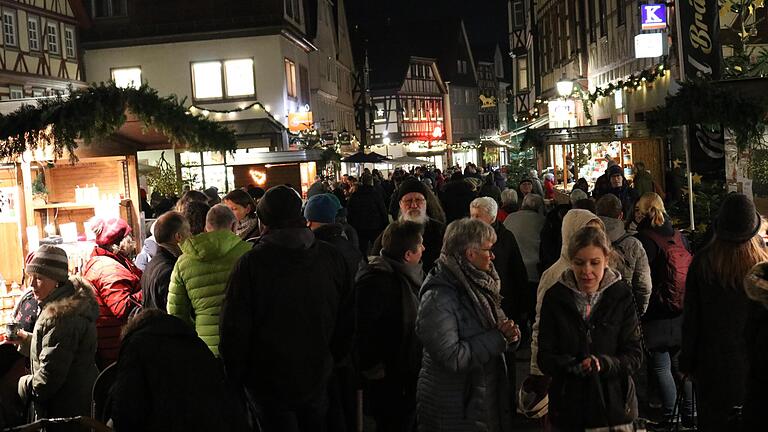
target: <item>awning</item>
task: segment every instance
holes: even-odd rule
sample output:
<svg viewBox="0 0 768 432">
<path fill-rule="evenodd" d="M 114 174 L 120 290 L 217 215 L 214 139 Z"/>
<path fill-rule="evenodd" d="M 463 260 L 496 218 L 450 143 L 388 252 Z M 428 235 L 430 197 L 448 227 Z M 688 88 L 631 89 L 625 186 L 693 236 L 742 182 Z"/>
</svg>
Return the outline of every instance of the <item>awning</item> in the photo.
<svg viewBox="0 0 768 432">
<path fill-rule="evenodd" d="M 410 156 L 403 156 L 401 157 L 395 158 L 390 161 L 389 162 L 395 165 L 418 165 L 426 163 L 427 161 Z"/>
<path fill-rule="evenodd" d="M 585 126 L 566 128 L 556 128 L 538 129 L 531 131 L 530 138 L 538 145 L 587 143 L 618 141 L 632 139 L 647 139 L 652 137 L 651 133 L 644 122 L 634 122 L 630 123 Z"/>
<path fill-rule="evenodd" d="M 245 165 L 278 164 L 283 163 L 297 163 L 313 161 L 320 161 L 322 158 L 322 151 L 318 150 L 297 150 L 295 151 L 281 151 L 259 152 L 251 152 L 245 157 L 239 157 L 228 162 L 228 166 Z"/>
<path fill-rule="evenodd" d="M 544 115 L 530 123 L 526 124 L 511 131 L 507 134 L 500 137 L 503 139 L 513 137 L 523 134 L 528 129 L 536 129 L 549 124 L 549 119 L 548 115 Z"/>
</svg>

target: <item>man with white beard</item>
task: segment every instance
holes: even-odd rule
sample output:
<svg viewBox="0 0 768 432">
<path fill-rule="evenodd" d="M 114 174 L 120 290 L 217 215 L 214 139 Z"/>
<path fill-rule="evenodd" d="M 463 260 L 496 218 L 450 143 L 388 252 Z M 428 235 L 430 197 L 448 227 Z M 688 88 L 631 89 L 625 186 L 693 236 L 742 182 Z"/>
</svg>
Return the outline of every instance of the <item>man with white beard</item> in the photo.
<svg viewBox="0 0 768 432">
<path fill-rule="evenodd" d="M 423 269 L 426 274 L 431 270 L 440 254 L 445 226 L 440 222 L 429 217 L 427 210 L 427 200 L 429 196 L 437 202 L 424 184 L 415 178 L 411 178 L 402 182 L 392 198 L 398 200 L 399 208 L 399 221 L 412 221 L 424 226 L 423 245 L 425 249 L 422 256 Z M 371 250 L 371 255 L 379 255 L 381 250 L 381 235 L 376 240 Z"/>
</svg>

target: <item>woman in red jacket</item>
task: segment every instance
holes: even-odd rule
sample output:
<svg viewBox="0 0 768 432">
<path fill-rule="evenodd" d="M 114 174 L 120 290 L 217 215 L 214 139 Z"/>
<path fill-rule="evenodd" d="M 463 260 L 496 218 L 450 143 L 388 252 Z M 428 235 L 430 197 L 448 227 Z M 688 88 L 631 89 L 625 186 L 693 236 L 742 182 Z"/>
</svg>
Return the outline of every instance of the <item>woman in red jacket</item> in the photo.
<svg viewBox="0 0 768 432">
<path fill-rule="evenodd" d="M 97 358 L 97 365 L 101 370 L 117 360 L 120 346 L 120 333 L 134 307 L 141 304 L 141 291 L 140 280 L 142 272 L 133 263 L 130 257 L 135 251 L 135 243 L 130 234 L 132 230 L 124 220 L 117 218 L 107 220 L 96 218 L 89 223 L 96 234 L 96 245 L 90 259 L 84 267 L 83 275 L 94 287 L 99 310 L 99 316 L 96 323 L 98 339 Z"/>
</svg>

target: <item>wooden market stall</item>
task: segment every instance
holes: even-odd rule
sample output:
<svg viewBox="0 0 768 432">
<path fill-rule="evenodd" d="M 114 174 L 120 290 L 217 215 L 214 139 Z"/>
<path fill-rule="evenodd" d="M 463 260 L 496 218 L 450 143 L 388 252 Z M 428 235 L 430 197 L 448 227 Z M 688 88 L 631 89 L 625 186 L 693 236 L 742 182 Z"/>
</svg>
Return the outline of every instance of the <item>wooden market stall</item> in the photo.
<svg viewBox="0 0 768 432">
<path fill-rule="evenodd" d="M 643 122 L 636 123 L 588 126 L 567 128 L 529 129 L 526 139 L 526 144 L 536 146 L 540 166 L 550 168 L 555 174 L 558 189 L 570 192 L 569 185 L 582 176 L 593 186 L 594 181 L 606 171 L 610 159 L 622 167 L 626 178 L 632 180 L 636 162 L 643 162 L 646 168 L 651 174 L 655 183 L 664 189 L 665 153 L 662 139 L 651 135 Z"/>
<path fill-rule="evenodd" d="M 86 222 L 94 216 L 123 218 L 133 228 L 139 248 L 142 242 L 143 225 L 141 220 L 137 152 L 152 145 L 187 146 L 196 150 L 232 150 L 235 146 L 234 134 L 223 126 L 207 119 L 188 115 L 186 109 L 173 98 L 159 98 L 154 90 L 144 87 L 137 89 L 121 89 L 110 84 L 74 91 L 69 98 L 43 102 L 36 109 L 27 107 L 0 117 L 0 202 L 0 244 L 4 250 L 0 257 L 0 280 L 7 281 L 6 287 L 21 284 L 24 258 L 41 244 L 54 244 L 66 250 L 70 259 L 70 273 L 77 274 L 92 253 L 94 236 Z M 8 302 L 2 301 L 1 310 L 5 311 Z M 0 297 L 7 294 L 0 285 Z M 35 128 L 46 123 L 45 131 Z"/>
</svg>

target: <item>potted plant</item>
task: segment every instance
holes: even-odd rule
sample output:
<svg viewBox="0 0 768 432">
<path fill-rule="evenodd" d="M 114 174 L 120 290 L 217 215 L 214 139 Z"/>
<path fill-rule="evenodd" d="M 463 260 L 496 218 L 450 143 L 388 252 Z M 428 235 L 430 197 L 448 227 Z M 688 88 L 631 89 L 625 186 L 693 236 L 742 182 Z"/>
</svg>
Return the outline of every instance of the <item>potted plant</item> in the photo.
<svg viewBox="0 0 768 432">
<path fill-rule="evenodd" d="M 48 191 L 45 184 L 45 177 L 43 173 L 39 173 L 35 179 L 32 183 L 33 205 L 38 206 L 46 205 L 48 202 Z"/>
</svg>

